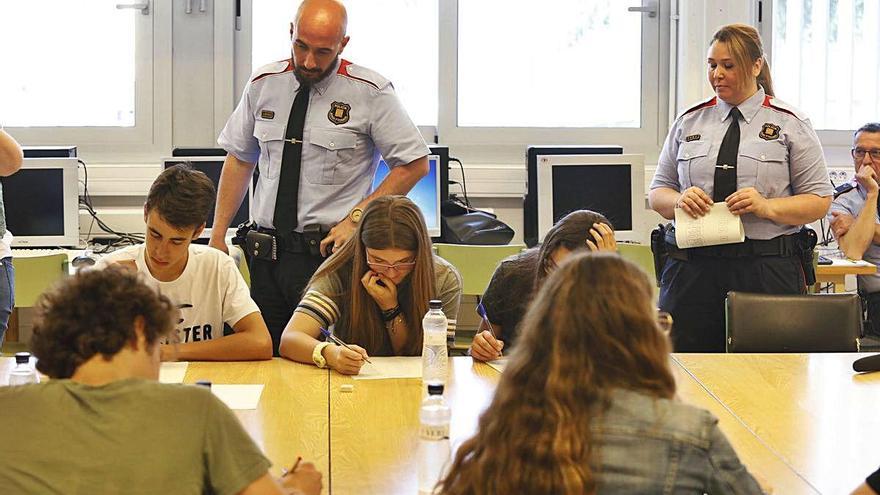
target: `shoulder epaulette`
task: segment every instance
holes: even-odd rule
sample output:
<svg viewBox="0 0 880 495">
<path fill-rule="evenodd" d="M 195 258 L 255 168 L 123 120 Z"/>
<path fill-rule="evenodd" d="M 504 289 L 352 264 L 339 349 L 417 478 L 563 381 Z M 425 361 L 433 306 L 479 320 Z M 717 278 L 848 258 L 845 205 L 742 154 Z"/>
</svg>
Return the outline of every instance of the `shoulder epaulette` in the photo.
<svg viewBox="0 0 880 495">
<path fill-rule="evenodd" d="M 336 74 L 368 84 L 378 90 L 391 83 L 377 73 L 368 69 L 351 63 L 349 60 L 342 59 Z"/>
<path fill-rule="evenodd" d="M 717 103 L 717 97 L 713 97 L 709 99 L 697 104 L 683 112 L 682 116 L 705 108 L 714 107 Z"/>
<path fill-rule="evenodd" d="M 292 60 L 288 59 L 271 63 L 259 68 L 254 74 L 251 80 L 251 83 L 255 82 L 265 77 L 285 73 L 293 70 Z"/>
<path fill-rule="evenodd" d="M 802 114 L 795 108 L 780 100 L 766 94 L 762 106 L 784 113 L 791 115 L 802 121 L 807 120 L 806 116 Z"/>
</svg>

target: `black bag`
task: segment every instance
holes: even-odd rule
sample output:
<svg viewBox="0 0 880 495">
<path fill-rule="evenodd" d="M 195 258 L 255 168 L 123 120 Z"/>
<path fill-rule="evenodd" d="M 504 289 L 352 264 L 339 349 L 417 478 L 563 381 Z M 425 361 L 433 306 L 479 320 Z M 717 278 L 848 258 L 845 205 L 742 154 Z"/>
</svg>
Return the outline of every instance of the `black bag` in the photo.
<svg viewBox="0 0 880 495">
<path fill-rule="evenodd" d="M 443 235 L 442 242 L 454 244 L 489 245 L 507 245 L 514 236 L 514 231 L 506 224 L 498 220 L 496 216 L 487 212 L 476 210 L 456 201 L 451 200 L 444 202 L 442 209 Z"/>
</svg>

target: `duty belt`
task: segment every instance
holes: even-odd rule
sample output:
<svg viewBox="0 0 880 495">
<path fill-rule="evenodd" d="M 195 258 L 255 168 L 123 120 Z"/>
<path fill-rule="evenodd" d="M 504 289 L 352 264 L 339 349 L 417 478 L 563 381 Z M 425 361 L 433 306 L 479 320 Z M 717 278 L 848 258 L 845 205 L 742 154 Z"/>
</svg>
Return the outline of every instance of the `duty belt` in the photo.
<svg viewBox="0 0 880 495">
<path fill-rule="evenodd" d="M 797 234 L 781 235 L 771 239 L 763 240 L 747 239 L 741 243 L 699 247 L 682 249 L 677 247 L 674 228 L 670 228 L 666 233 L 665 238 L 669 256 L 681 260 L 686 260 L 695 257 L 739 258 L 761 256 L 779 256 L 788 257 L 797 255 L 799 251 L 797 243 Z"/>
</svg>

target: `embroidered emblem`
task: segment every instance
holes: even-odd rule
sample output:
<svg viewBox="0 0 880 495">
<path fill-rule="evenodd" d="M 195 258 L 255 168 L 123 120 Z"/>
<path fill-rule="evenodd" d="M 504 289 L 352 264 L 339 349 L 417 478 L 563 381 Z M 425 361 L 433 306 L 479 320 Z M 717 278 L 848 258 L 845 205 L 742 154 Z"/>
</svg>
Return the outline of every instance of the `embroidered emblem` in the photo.
<svg viewBox="0 0 880 495">
<path fill-rule="evenodd" d="M 765 140 L 774 140 L 779 138 L 780 126 L 775 125 L 770 123 L 764 123 L 760 132 L 759 133 L 759 137 Z"/>
<path fill-rule="evenodd" d="M 350 118 L 350 113 L 351 105 L 341 102 L 335 101 L 331 103 L 331 108 L 327 115 L 329 120 L 334 124 L 339 125 L 347 123 Z"/>
</svg>

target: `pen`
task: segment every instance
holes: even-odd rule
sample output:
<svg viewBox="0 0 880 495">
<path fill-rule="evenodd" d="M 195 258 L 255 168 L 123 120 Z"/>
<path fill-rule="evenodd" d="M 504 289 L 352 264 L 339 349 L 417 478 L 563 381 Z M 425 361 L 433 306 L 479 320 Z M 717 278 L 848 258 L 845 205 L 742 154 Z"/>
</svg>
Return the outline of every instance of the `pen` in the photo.
<svg viewBox="0 0 880 495">
<path fill-rule="evenodd" d="M 293 465 L 290 470 L 285 470 L 287 469 L 282 468 L 283 474 L 282 472 L 282 476 L 285 476 L 290 473 L 295 473 L 296 470 L 302 459 L 302 456 L 298 456 L 297 459 Z"/>
<path fill-rule="evenodd" d="M 355 352 L 352 348 L 337 337 L 324 328 L 322 327 L 320 330 L 322 334 L 329 340 L 337 345 L 344 347 Z M 367 363 L 373 364 L 365 356 L 364 359 Z"/>
<path fill-rule="evenodd" d="M 477 311 L 483 320 L 487 325 L 490 332 L 493 337 L 497 339 L 497 335 L 496 335 L 489 319 L 486 313 L 485 307 L 483 305 L 481 299 L 477 306 Z"/>
</svg>

